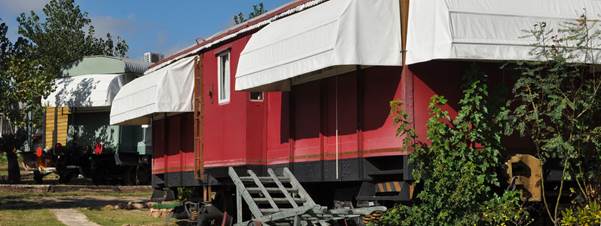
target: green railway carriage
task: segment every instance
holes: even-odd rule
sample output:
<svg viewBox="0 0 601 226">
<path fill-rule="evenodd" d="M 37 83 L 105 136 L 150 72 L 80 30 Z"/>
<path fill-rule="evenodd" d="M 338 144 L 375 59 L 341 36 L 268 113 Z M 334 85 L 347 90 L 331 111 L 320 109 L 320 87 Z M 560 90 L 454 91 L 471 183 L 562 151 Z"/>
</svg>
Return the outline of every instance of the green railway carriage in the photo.
<svg viewBox="0 0 601 226">
<path fill-rule="evenodd" d="M 77 176 L 89 178 L 98 184 L 112 183 L 125 184 L 148 184 L 150 180 L 150 161 L 151 153 L 150 126 L 110 126 L 109 121 L 109 113 L 113 98 L 123 85 L 142 75 L 148 65 L 140 62 L 136 62 L 126 59 L 104 56 L 90 56 L 84 58 L 70 69 L 63 71 L 63 76 L 55 81 L 55 90 L 46 98 L 41 101 L 45 109 L 42 142 L 35 151 L 37 162 L 36 181 L 41 182 L 43 175 L 55 171 L 60 177 L 60 182 L 67 182 Z"/>
</svg>

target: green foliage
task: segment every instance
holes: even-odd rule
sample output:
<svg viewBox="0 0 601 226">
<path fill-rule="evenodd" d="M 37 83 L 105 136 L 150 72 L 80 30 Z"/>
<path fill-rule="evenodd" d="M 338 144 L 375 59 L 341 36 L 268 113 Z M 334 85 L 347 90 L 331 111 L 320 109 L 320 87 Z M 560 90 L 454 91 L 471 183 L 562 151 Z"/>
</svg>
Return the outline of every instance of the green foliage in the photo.
<svg viewBox="0 0 601 226">
<path fill-rule="evenodd" d="M 563 172 L 563 179 L 556 192 L 562 193 L 568 189 L 564 181 L 573 181 L 577 186 L 568 188 L 579 192 L 577 194 L 587 202 L 598 199 L 601 171 L 601 119 L 601 74 L 597 71 L 599 62 L 594 52 L 598 47 L 600 32 L 596 23 L 589 21 L 584 14 L 577 22 L 563 23 L 559 29 L 551 29 L 543 22 L 536 24 L 528 33 L 535 41 L 531 54 L 540 60 L 535 62 L 520 62 L 516 65 L 519 75 L 512 92 L 513 96 L 498 118 L 504 122 L 505 133 L 509 135 L 516 133 L 533 141 L 537 155 L 544 163 L 554 160 L 560 162 Z M 547 196 L 543 196 L 548 215 L 554 223 L 559 223 L 559 197 L 551 206 L 547 200 Z"/>
<path fill-rule="evenodd" d="M 43 9 L 45 21 L 40 19 L 40 16 L 34 12 L 30 12 L 29 15 L 22 13 L 17 19 L 19 25 L 18 32 L 34 46 L 38 56 L 40 57 L 39 62 L 42 67 L 42 71 L 53 76 L 60 75 L 62 70 L 68 68 L 79 60 L 84 56 L 91 55 L 96 55 L 125 56 L 127 52 L 128 47 L 124 40 L 117 39 L 115 44 L 110 34 L 106 34 L 106 39 L 95 37 L 95 30 L 87 13 L 82 11 L 76 3 L 72 0 L 51 0 Z"/>
<path fill-rule="evenodd" d="M 257 5 L 253 5 L 253 9 L 252 12 L 249 13 L 248 17 L 245 17 L 244 13 L 240 12 L 236 15 L 235 15 L 233 19 L 235 24 L 239 24 L 244 23 L 244 22 L 262 14 L 266 12 L 267 12 L 264 8 L 263 4 L 262 2 Z"/>
<path fill-rule="evenodd" d="M 42 114 L 41 98 L 50 94 L 54 88 L 54 79 L 62 76 L 62 71 L 70 67 L 87 55 L 100 55 L 125 56 L 128 49 L 126 42 L 118 38 L 114 41 L 110 34 L 106 34 L 106 38 L 97 38 L 89 17 L 86 12 L 81 11 L 78 5 L 72 0 L 50 0 L 43 9 L 44 16 L 41 17 L 32 11 L 28 14 L 22 13 L 17 19 L 19 26 L 18 31 L 21 36 L 12 44 L 6 37 L 6 24 L 0 23 L 0 113 L 9 120 L 16 132 L 15 135 L 5 136 L 0 140 L 0 152 L 4 151 L 12 156 L 9 160 L 11 169 L 18 174 L 18 165 L 14 160 L 15 155 L 12 150 L 22 147 L 27 138 L 32 136 L 36 128 L 41 128 Z M 17 176 L 14 181 L 19 181 Z"/>
<path fill-rule="evenodd" d="M 194 191 L 195 190 L 191 187 L 178 187 L 177 190 L 177 199 L 180 201 L 185 201 L 189 199 L 190 196 L 191 198 Z"/>
<path fill-rule="evenodd" d="M 569 226 L 570 225 L 601 225 L 601 205 L 597 202 L 591 202 L 591 203 L 581 207 L 577 207 L 573 209 L 565 209 L 562 213 L 561 225 Z"/>
<path fill-rule="evenodd" d="M 4 22 L 3 23 L 1 17 L 0 20 L 0 71 L 3 71 L 5 66 L 5 62 L 8 57 L 8 54 L 10 49 L 10 45 L 11 45 L 10 41 L 6 36 L 8 28 L 6 24 Z"/>
<path fill-rule="evenodd" d="M 481 215 L 482 217 L 482 223 L 489 225 L 527 225 L 533 222 L 531 221 L 529 213 L 525 209 L 523 205 L 520 201 L 520 191 L 505 191 L 502 196 L 497 196 L 492 199 L 487 201 Z"/>
<path fill-rule="evenodd" d="M 454 119 L 442 108 L 448 101 L 442 96 L 433 96 L 429 104 L 430 118 L 427 124 L 427 137 L 431 144 L 415 142 L 417 137 L 410 126 L 408 116 L 400 110 L 398 102 L 392 104 L 395 115 L 395 121 L 399 126 L 396 134 L 404 136 L 404 145 L 410 144 L 414 151 L 410 158 L 414 168 L 413 174 L 416 181 L 422 188 L 417 195 L 413 206 L 399 206 L 387 212 L 379 224 L 384 225 L 439 225 L 443 224 L 454 225 L 497 224 L 516 222 L 523 223 L 525 213 L 519 205 L 519 196 L 514 193 L 508 193 L 502 196 L 498 196 L 495 191 L 500 185 L 496 170 L 500 167 L 501 135 L 494 126 L 493 116 L 488 110 L 488 95 L 486 83 L 481 80 L 483 76 L 473 68 L 468 73 L 468 78 L 477 78 L 467 82 L 467 86 L 463 92 L 463 98 L 459 101 L 460 110 Z"/>
<path fill-rule="evenodd" d="M 14 44 L 0 38 L 0 50 L 3 54 L 0 58 L 0 99 L 0 112 L 4 113 L 15 127 L 22 128 L 31 122 L 34 129 L 40 125 L 41 113 L 40 98 L 48 95 L 54 88 L 54 79 L 62 76 L 62 71 L 70 67 L 86 55 L 100 55 L 125 56 L 128 49 L 127 43 L 119 38 L 114 41 L 110 34 L 106 34 L 106 38 L 95 38 L 94 28 L 86 12 L 81 11 L 78 5 L 72 0 L 50 0 L 43 9 L 44 16 L 40 17 L 33 11 L 28 14 L 23 13 L 16 19 L 19 23 L 18 33 L 21 35 Z M 0 36 L 4 37 L 6 27 L 3 23 L 0 27 Z M 27 113 L 33 113 L 28 118 Z"/>
</svg>

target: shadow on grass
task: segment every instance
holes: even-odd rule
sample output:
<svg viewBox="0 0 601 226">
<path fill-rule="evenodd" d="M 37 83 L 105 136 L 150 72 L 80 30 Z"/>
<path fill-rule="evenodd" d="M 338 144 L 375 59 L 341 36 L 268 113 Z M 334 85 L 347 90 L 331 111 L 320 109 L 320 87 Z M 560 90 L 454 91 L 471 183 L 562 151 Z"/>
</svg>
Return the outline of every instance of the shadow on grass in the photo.
<svg viewBox="0 0 601 226">
<path fill-rule="evenodd" d="M 105 198 L 85 197 L 87 196 L 79 197 L 37 197 L 30 197 L 28 198 L 24 195 L 7 195 L 0 198 L 0 210 L 25 210 L 48 209 L 78 208 L 99 209 L 107 205 L 114 205 L 126 203 L 133 200 L 124 199 L 117 197 Z M 140 199 L 141 202 L 144 199 Z"/>
<path fill-rule="evenodd" d="M 0 210 L 27 210 L 57 208 L 55 209 L 66 208 L 84 208 L 99 209 L 107 205 L 114 205 L 125 202 L 120 200 L 102 200 L 91 198 L 64 198 L 53 200 L 44 199 L 39 201 L 35 200 L 8 199 L 10 197 L 5 197 L 6 199 L 0 202 Z"/>
</svg>

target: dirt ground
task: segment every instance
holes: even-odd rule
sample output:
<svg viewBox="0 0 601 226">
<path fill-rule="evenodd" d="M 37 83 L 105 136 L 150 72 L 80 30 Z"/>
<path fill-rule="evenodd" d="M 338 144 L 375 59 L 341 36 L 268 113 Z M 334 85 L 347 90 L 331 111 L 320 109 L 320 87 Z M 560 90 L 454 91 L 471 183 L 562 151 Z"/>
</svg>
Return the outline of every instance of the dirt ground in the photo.
<svg viewBox="0 0 601 226">
<path fill-rule="evenodd" d="M 121 204 L 123 205 L 129 202 L 146 202 L 150 196 L 150 192 L 120 192 L 106 191 L 96 192 L 92 191 L 76 192 L 48 192 L 26 191 L 28 192 L 8 191 L 0 191 L 0 226 L 19 225 L 44 225 L 51 226 L 64 224 L 57 220 L 55 215 L 52 210 L 57 209 L 74 209 L 86 215 L 90 221 L 100 225 L 112 226 L 133 225 L 150 225 L 154 226 L 163 225 L 173 225 L 169 218 L 155 218 L 151 216 L 149 209 L 132 210 L 116 209 L 109 207 Z"/>
</svg>

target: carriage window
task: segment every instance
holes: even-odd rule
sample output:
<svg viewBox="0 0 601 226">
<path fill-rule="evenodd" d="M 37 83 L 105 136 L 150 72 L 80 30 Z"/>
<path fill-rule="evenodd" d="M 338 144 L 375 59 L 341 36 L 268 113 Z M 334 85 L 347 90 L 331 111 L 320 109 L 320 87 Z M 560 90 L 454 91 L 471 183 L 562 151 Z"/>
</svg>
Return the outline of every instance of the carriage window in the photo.
<svg viewBox="0 0 601 226">
<path fill-rule="evenodd" d="M 250 92 L 250 101 L 263 101 L 263 92 Z"/>
<path fill-rule="evenodd" d="M 230 98 L 230 51 L 225 52 L 218 55 L 218 104 L 225 104 L 229 102 Z"/>
</svg>

